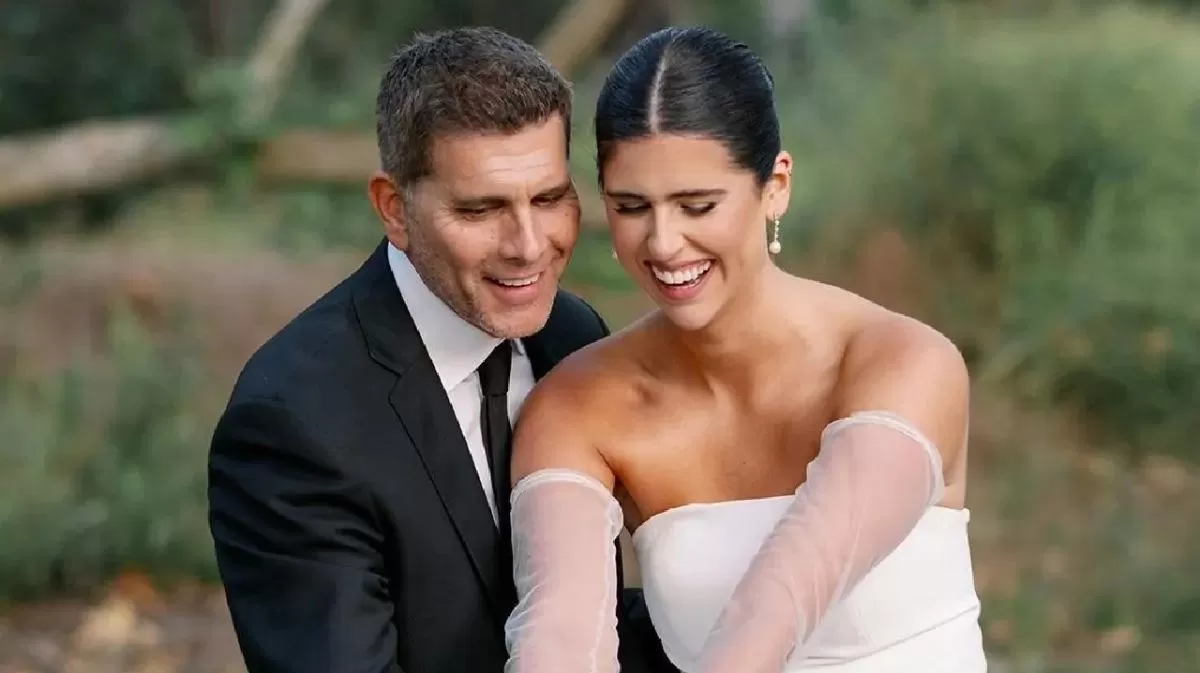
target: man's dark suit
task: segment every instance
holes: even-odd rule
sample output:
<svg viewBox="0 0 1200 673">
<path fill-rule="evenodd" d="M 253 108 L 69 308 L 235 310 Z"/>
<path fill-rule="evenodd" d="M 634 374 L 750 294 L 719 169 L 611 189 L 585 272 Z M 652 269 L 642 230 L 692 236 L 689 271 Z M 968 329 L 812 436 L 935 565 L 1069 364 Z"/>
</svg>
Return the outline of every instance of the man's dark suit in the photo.
<svg viewBox="0 0 1200 673">
<path fill-rule="evenodd" d="M 391 274 L 383 243 L 360 269 L 292 321 L 257 352 L 245 366 L 214 434 L 209 467 L 210 520 L 220 570 L 239 641 L 250 673 L 499 673 L 507 657 L 502 627 L 516 600 L 506 558 L 508 541 L 499 536 L 453 411 Z M 567 355 L 608 333 L 602 319 L 581 299 L 560 291 L 545 329 L 523 341 L 537 378 Z M 620 602 L 621 657 L 624 672 L 670 671 L 637 593 L 626 591 Z"/>
</svg>

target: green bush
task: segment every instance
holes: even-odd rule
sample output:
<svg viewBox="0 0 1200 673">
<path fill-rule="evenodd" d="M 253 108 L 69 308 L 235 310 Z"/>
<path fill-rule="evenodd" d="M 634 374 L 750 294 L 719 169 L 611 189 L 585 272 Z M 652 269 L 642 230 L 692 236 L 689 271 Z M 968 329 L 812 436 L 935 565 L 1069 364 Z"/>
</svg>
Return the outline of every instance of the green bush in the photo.
<svg viewBox="0 0 1200 673">
<path fill-rule="evenodd" d="M 883 31 L 856 25 L 854 36 L 812 37 L 812 67 L 799 97 L 783 106 L 787 144 L 798 156 L 796 211 L 802 227 L 847 248 L 873 226 L 907 233 L 938 289 L 937 322 L 975 357 L 978 377 L 1011 382 L 1037 402 L 1071 404 L 1146 451 L 1185 447 L 1200 425 L 1200 306 L 1199 302 L 1200 208 L 1200 26 L 1149 10 L 1118 6 L 1054 18 L 997 20 L 944 12 L 921 15 L 898 26 L 893 15 Z"/>
<path fill-rule="evenodd" d="M 131 315 L 117 310 L 109 321 L 105 348 L 57 376 L 39 382 L 7 370 L 0 390 L 0 471 L 5 481 L 0 498 L 0 601 L 90 589 L 130 566 L 161 575 L 214 578 L 205 502 L 205 451 L 211 425 L 195 399 L 201 375 L 185 341 L 171 346 L 156 343 Z"/>
</svg>

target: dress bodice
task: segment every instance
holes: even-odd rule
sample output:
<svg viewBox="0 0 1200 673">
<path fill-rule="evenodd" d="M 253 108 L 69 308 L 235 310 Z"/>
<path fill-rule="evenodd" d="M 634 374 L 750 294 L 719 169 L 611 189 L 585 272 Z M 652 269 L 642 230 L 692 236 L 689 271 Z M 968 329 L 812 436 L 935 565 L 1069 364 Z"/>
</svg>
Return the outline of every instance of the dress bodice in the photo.
<svg viewBox="0 0 1200 673">
<path fill-rule="evenodd" d="M 815 632 L 792 656 L 785 673 L 816 670 L 832 673 L 895 673 L 915 671 L 926 673 L 982 673 L 986 668 L 978 620 L 980 605 L 975 589 L 967 532 L 970 511 L 931 507 L 904 541 L 823 617 Z M 685 673 L 692 672 L 707 636 L 761 545 L 794 499 L 791 495 L 773 498 L 684 505 L 650 517 L 632 535 L 648 609 L 668 657 Z"/>
</svg>

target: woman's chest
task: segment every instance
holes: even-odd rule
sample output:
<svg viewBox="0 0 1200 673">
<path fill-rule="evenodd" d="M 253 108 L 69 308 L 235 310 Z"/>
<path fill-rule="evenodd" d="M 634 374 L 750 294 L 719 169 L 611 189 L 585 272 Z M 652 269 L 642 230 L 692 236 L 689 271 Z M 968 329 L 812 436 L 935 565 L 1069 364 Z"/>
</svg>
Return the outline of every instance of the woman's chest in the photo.
<svg viewBox="0 0 1200 673">
<path fill-rule="evenodd" d="M 834 411 L 824 396 L 798 394 L 786 404 L 750 407 L 697 400 L 685 405 L 649 405 L 628 415 L 619 433 L 623 438 L 612 462 L 625 498 L 626 515 L 638 522 L 668 509 L 691 503 L 749 499 L 791 494 L 804 480 L 807 468 L 819 449 L 820 435 Z"/>
</svg>

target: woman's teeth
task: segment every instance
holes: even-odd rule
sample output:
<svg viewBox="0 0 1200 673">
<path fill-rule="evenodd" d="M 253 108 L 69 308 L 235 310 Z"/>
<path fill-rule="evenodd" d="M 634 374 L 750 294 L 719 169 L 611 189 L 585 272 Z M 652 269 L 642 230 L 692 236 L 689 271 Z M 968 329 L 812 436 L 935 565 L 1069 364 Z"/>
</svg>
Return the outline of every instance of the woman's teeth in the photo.
<svg viewBox="0 0 1200 673">
<path fill-rule="evenodd" d="M 684 285 L 694 282 L 702 276 L 710 269 L 712 264 L 711 260 L 706 260 L 686 267 L 672 270 L 661 269 L 657 267 L 651 266 L 651 271 L 657 280 L 667 285 Z"/>
</svg>

